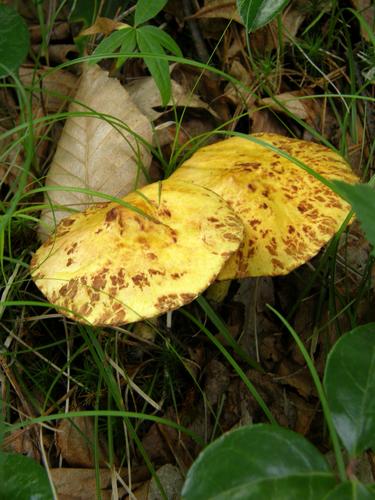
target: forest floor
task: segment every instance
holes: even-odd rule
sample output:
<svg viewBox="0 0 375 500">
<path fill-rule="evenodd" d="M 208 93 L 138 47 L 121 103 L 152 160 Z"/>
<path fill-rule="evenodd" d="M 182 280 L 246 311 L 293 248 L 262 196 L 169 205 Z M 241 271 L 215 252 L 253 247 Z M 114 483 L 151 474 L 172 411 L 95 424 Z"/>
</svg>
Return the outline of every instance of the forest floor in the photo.
<svg viewBox="0 0 375 500">
<path fill-rule="evenodd" d="M 64 1 L 58 11 L 52 0 L 36 7 L 29 1 L 13 2 L 28 25 L 32 45 L 27 60 L 20 68 L 18 83 L 0 80 L 0 131 L 5 138 L 1 146 L 0 179 L 2 211 L 13 210 L 11 219 L 1 233 L 2 279 L 0 314 L 0 394 L 2 421 L 8 425 L 1 447 L 33 458 L 48 468 L 60 498 L 93 499 L 100 489 L 102 498 L 159 498 L 152 471 L 158 471 L 168 498 L 177 498 L 187 472 L 203 446 L 237 426 L 269 421 L 240 374 L 240 368 L 252 383 L 279 424 L 303 435 L 328 457 L 332 454 L 318 395 L 305 360 L 289 332 L 269 306 L 277 310 L 301 338 L 322 378 L 328 351 L 344 332 L 375 320 L 374 296 L 375 274 L 369 245 L 357 221 L 353 222 L 305 264 L 283 276 L 251 277 L 232 281 L 220 298 L 210 288 L 201 299 L 151 321 L 95 329 L 64 316 L 47 301 L 30 277 L 29 265 L 45 227 L 41 222 L 49 205 L 43 193 L 45 182 L 98 190 L 108 181 L 110 196 L 123 196 L 119 184 L 130 186 L 133 178 L 113 170 L 114 146 L 106 149 L 79 173 L 70 171 L 65 159 L 58 168 L 55 153 L 61 146 L 62 128 L 73 117 L 69 103 L 75 96 L 90 109 L 96 109 L 96 80 L 82 80 L 83 60 L 114 27 L 110 21 L 97 23 L 94 14 Z M 373 106 L 375 75 L 375 50 L 357 12 L 373 27 L 374 7 L 365 0 L 340 1 L 292 0 L 279 16 L 247 37 L 233 1 L 170 1 L 148 24 L 164 29 L 180 47 L 184 58 L 173 56 L 169 66 L 173 97 L 167 106 L 141 57 L 129 58 L 118 68 L 114 59 L 100 60 L 101 69 L 106 70 L 100 113 L 117 116 L 117 108 L 125 110 L 131 133 L 136 130 L 141 143 L 151 145 L 140 155 L 149 181 L 163 180 L 198 148 L 223 139 L 223 133 L 274 133 L 331 146 L 342 155 L 361 179 L 366 182 L 374 172 L 375 111 Z M 132 25 L 135 2 L 103 1 L 96 15 Z M 88 204 L 95 196 L 84 193 L 64 193 L 52 201 L 58 205 Z M 87 134 L 84 139 L 70 125 L 68 150 L 75 151 L 77 141 L 90 152 L 96 139 Z M 358 476 L 373 482 L 375 475 L 375 456 L 369 452 L 359 467 Z M 119 154 L 128 155 L 132 170 L 136 164 L 124 130 L 126 146 Z M 25 141 L 25 126 L 30 115 L 33 123 L 33 140 Z M 25 186 L 20 193 L 19 176 L 26 163 L 29 167 Z M 33 419 L 45 415 L 51 419 L 40 426 Z M 133 418 L 115 416 L 115 412 L 133 412 Z"/>
</svg>

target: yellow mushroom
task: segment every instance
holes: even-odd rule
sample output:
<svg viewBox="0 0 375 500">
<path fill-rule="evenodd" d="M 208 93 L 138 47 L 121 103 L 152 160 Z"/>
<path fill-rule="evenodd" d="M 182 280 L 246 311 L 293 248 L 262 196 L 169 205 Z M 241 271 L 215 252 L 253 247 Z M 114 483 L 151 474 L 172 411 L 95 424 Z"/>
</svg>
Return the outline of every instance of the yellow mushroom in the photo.
<svg viewBox="0 0 375 500">
<path fill-rule="evenodd" d="M 349 212 L 350 206 L 325 185 L 290 160 L 259 144 L 243 138 L 234 137 L 200 149 L 169 178 L 171 182 L 182 180 L 206 187 L 220 195 L 243 221 L 245 229 L 244 240 L 237 252 L 228 260 L 217 278 L 221 280 L 254 276 L 267 276 L 284 275 L 312 258 L 337 231 Z M 315 143 L 288 138 L 274 134 L 254 134 L 257 138 L 276 147 L 304 163 L 327 179 L 338 179 L 355 184 L 359 180 L 349 166 L 339 155 L 327 148 Z"/>
<path fill-rule="evenodd" d="M 93 325 L 118 325 L 153 317 L 181 306 L 192 301 L 213 282 L 228 258 L 238 249 L 243 237 L 243 226 L 240 220 L 220 197 L 205 188 L 178 181 L 174 182 L 169 181 L 149 185 L 126 196 L 123 200 L 137 209 L 138 213 L 131 209 L 117 203 L 104 203 L 62 220 L 55 233 L 36 251 L 31 264 L 31 273 L 34 281 L 50 302 L 60 307 L 62 313 L 79 321 L 85 321 Z"/>
</svg>

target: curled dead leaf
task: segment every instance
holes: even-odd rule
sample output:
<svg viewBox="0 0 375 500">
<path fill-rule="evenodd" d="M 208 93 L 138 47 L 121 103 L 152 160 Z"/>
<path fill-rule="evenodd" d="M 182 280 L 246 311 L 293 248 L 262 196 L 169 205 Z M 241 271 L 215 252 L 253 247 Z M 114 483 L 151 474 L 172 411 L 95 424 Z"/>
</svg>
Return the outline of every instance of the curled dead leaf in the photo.
<svg viewBox="0 0 375 500">
<path fill-rule="evenodd" d="M 115 30 L 119 29 L 119 28 L 128 26 L 127 24 L 120 22 L 104 17 L 96 17 L 96 19 L 94 24 L 87 28 L 83 30 L 80 34 L 80 36 L 84 36 L 97 34 L 101 33 L 105 35 L 108 35 Z"/>
<path fill-rule="evenodd" d="M 195 12 L 195 14 L 190 18 L 219 18 L 236 21 L 237 22 L 243 24 L 242 19 L 237 9 L 235 0 L 206 0 L 204 6 Z"/>
<path fill-rule="evenodd" d="M 152 77 L 142 77 L 126 85 L 126 89 L 129 93 L 133 101 L 145 115 L 151 120 L 155 120 L 165 112 L 154 109 L 162 106 L 162 102 L 160 92 Z M 175 106 L 196 108 L 205 109 L 210 112 L 213 116 L 217 117 L 217 114 L 210 108 L 208 104 L 204 102 L 197 96 L 191 92 L 185 90 L 182 85 L 171 79 L 172 91 L 172 95 L 170 101 L 167 106 Z"/>
<path fill-rule="evenodd" d="M 59 421 L 56 437 L 56 443 L 62 457 L 67 464 L 78 467 L 90 468 L 95 466 L 94 448 L 95 438 L 94 423 L 92 418 L 88 417 L 77 417 L 69 420 L 65 419 Z M 106 466 L 107 452 L 103 443 L 100 442 L 98 446 L 99 462 L 99 466 Z"/>
</svg>

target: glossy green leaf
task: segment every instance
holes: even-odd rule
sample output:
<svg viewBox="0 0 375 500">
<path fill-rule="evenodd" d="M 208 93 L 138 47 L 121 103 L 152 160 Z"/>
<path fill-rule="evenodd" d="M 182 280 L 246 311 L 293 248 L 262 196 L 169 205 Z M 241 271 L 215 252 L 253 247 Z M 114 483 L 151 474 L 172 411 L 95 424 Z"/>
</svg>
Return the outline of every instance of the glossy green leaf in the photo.
<svg viewBox="0 0 375 500">
<path fill-rule="evenodd" d="M 257 481 L 250 484 L 244 484 L 214 496 L 215 500 L 253 500 L 266 499 L 289 500 L 321 500 L 332 488 L 335 484 L 335 480 L 332 474 L 322 473 L 311 473 L 307 474 L 297 475 L 283 478 L 270 478 Z M 192 499 L 198 498 L 192 495 Z"/>
<path fill-rule="evenodd" d="M 170 100 L 171 94 L 171 85 L 168 61 L 164 59 L 156 57 L 151 57 L 143 56 L 146 64 L 160 92 L 162 99 L 162 103 L 165 107 Z M 150 36 L 148 31 L 143 29 L 147 27 L 142 27 L 137 30 L 137 42 L 140 52 L 158 55 L 166 55 L 162 46 L 153 36 Z"/>
<path fill-rule="evenodd" d="M 268 23 L 289 3 L 289 0 L 237 0 L 237 7 L 246 28 L 248 32 L 254 31 Z"/>
<path fill-rule="evenodd" d="M 140 28 L 144 34 L 146 34 L 147 38 L 156 42 L 173 54 L 182 57 L 182 53 L 179 47 L 173 39 L 172 37 L 162 30 L 154 26 L 148 25 Z"/>
<path fill-rule="evenodd" d="M 6 453 L 0 452 L 0 499 L 23 500 L 27 499 L 42 500 L 52 500 L 53 496 L 47 474 L 43 467 L 33 460 L 22 455 Z"/>
<path fill-rule="evenodd" d="M 1 4 L 0 7 L 0 78 L 7 75 L 12 71 L 16 71 L 26 58 L 30 45 L 30 40 L 27 26 L 23 18 L 19 15 L 15 9 L 9 6 Z"/>
<path fill-rule="evenodd" d="M 135 25 L 138 26 L 151 19 L 155 17 L 163 8 L 167 2 L 167 0 L 138 0 L 136 5 L 135 16 Z"/>
<path fill-rule="evenodd" d="M 208 446 L 199 456 L 189 471 L 182 492 L 183 498 L 187 500 L 227 499 L 244 498 L 249 500 L 262 498 L 295 499 L 320 498 L 335 486 L 335 480 L 324 458 L 313 445 L 296 433 L 280 427 L 266 424 L 259 424 L 240 428 L 226 434 Z M 313 485 L 318 488 L 320 496 L 309 496 L 313 490 Z M 273 496 L 275 490 L 279 494 L 284 496 Z"/>
<path fill-rule="evenodd" d="M 348 482 L 342 483 L 334 488 L 331 492 L 324 496 L 324 500 L 374 500 L 374 493 L 365 485 L 357 481 Z"/>
<path fill-rule="evenodd" d="M 345 183 L 341 181 L 332 181 L 335 187 L 335 191 L 352 205 L 353 210 L 355 211 L 368 240 L 373 246 L 372 254 L 375 256 L 375 226 L 374 222 L 375 206 L 375 190 L 369 184 L 359 184 L 353 185 Z"/>
<path fill-rule="evenodd" d="M 334 423 L 338 433 L 346 449 L 351 457 L 357 456 L 368 448 L 375 448 L 375 323 L 358 327 L 347 333 L 336 342 L 327 359 L 324 381 L 325 388 Z"/>
</svg>

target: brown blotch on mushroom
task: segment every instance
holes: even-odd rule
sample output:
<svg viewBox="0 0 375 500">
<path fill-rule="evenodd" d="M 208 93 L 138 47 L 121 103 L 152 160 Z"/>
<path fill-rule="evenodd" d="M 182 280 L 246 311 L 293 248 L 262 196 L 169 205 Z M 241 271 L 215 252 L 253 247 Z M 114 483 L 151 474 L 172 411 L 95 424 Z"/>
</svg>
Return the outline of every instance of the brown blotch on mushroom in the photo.
<svg viewBox="0 0 375 500">
<path fill-rule="evenodd" d="M 110 209 L 107 213 L 105 217 L 105 221 L 108 222 L 110 222 L 116 219 L 119 213 L 119 211 L 117 207 L 113 207 L 115 208 Z"/>
<path fill-rule="evenodd" d="M 136 275 L 131 277 L 132 281 L 133 281 L 134 285 L 140 288 L 141 288 L 142 291 L 144 287 L 149 286 L 150 286 L 150 283 L 147 277 L 144 273 L 140 273 Z"/>
</svg>

